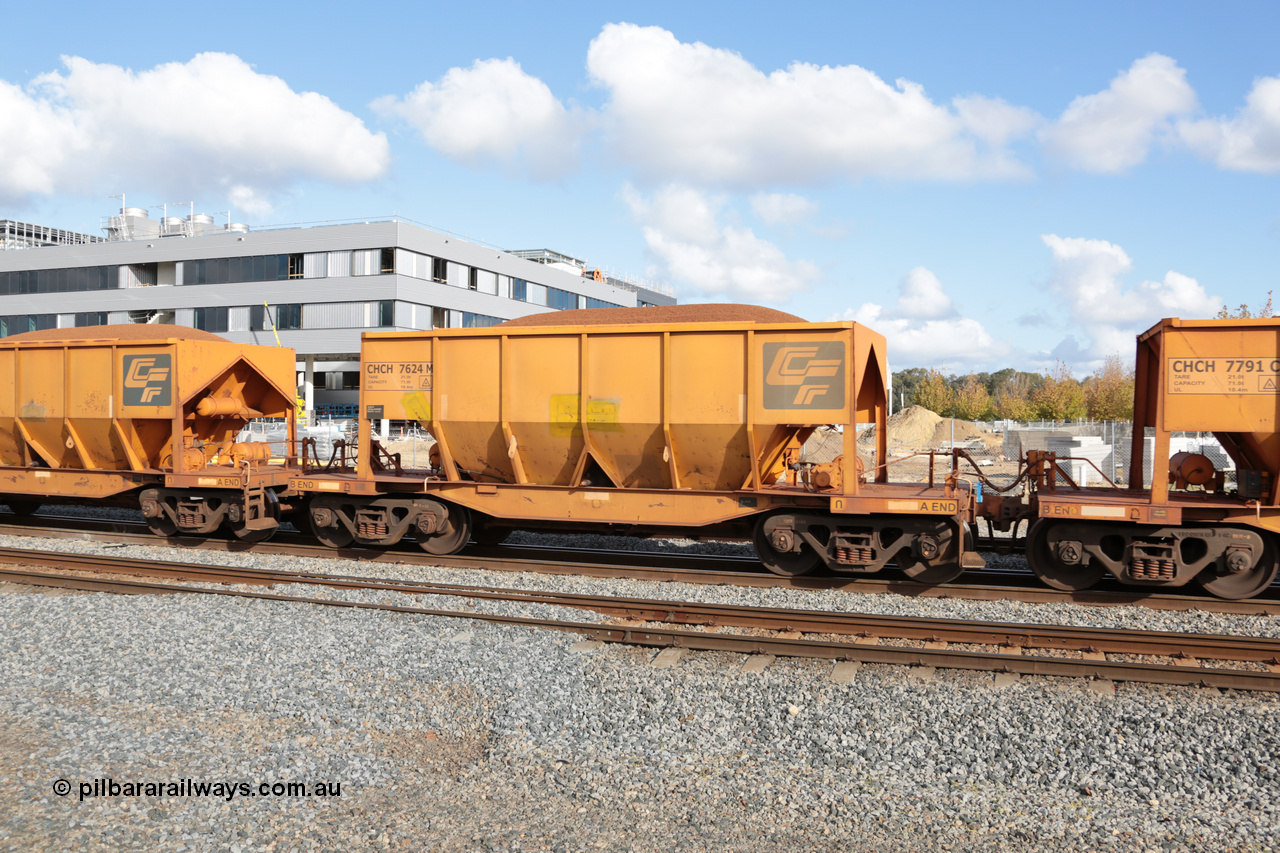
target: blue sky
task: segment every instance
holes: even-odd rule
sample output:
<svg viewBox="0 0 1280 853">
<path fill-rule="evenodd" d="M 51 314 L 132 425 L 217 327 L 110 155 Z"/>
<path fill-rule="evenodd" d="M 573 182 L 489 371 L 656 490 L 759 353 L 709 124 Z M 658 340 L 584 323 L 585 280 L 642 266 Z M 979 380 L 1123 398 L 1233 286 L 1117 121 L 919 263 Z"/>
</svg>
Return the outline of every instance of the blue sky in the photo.
<svg viewBox="0 0 1280 853">
<path fill-rule="evenodd" d="M 38 5 L 6 10 L 6 49 L 0 53 L 0 216 L 95 233 L 122 191 L 134 207 L 193 201 L 198 212 L 232 211 L 234 220 L 263 225 L 399 215 L 505 248 L 555 248 L 620 274 L 671 285 L 681 301 L 743 301 L 783 308 L 810 320 L 858 319 L 888 336 L 894 367 L 931 366 L 948 371 L 1046 368 L 1059 358 L 1085 373 L 1113 351 L 1130 356 L 1133 336 L 1163 316 L 1211 316 L 1222 304 L 1261 306 L 1280 274 L 1280 3 L 869 4 L 570 4 L 320 4 L 175 4 L 146 14 L 99 6 L 58 17 Z"/>
</svg>

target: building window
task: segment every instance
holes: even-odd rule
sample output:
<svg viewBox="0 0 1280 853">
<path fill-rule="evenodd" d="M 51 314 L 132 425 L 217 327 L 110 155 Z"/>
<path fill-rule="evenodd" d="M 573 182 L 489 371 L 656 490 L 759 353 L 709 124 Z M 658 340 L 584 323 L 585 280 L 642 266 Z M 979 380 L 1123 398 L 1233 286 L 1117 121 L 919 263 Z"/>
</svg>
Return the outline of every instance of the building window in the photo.
<svg viewBox="0 0 1280 853">
<path fill-rule="evenodd" d="M 586 297 L 586 308 L 606 308 L 623 307 L 621 305 L 590 297 Z"/>
<path fill-rule="evenodd" d="M 395 325 L 394 308 L 394 300 L 384 300 L 376 303 L 376 325 L 380 327 L 389 327 Z"/>
<path fill-rule="evenodd" d="M 520 301 L 527 301 L 527 294 L 528 284 L 526 280 L 515 278 L 511 278 L 511 298 Z"/>
<path fill-rule="evenodd" d="M 8 272 L 0 272 L 0 295 L 70 292 L 115 289 L 118 285 L 119 266 L 72 268 L 53 270 L 28 270 Z"/>
<path fill-rule="evenodd" d="M 5 336 L 27 332 L 53 329 L 57 327 L 57 314 L 35 314 L 33 315 L 16 315 L 0 317 L 0 336 Z"/>
<path fill-rule="evenodd" d="M 478 291 L 478 270 L 473 267 L 469 269 L 468 284 L 468 289 L 474 291 Z"/>
<path fill-rule="evenodd" d="M 448 283 L 448 276 L 447 261 L 440 258 L 432 258 L 432 280 L 441 283 Z"/>
<path fill-rule="evenodd" d="M 359 371 L 341 371 L 341 380 L 339 386 L 340 390 L 357 390 L 359 386 L 360 375 Z"/>
<path fill-rule="evenodd" d="M 447 309 L 438 307 L 431 307 L 432 329 L 443 329 L 448 328 L 448 320 L 449 314 Z"/>
<path fill-rule="evenodd" d="M 500 318 L 469 312 L 463 312 L 463 328 L 476 328 L 494 326 L 504 321 Z"/>
<path fill-rule="evenodd" d="M 101 326 L 107 324 L 107 312 L 84 312 L 75 314 L 75 327 L 90 326 Z"/>
<path fill-rule="evenodd" d="M 382 248 L 381 253 L 380 273 L 385 274 L 395 273 L 395 250 L 392 248 Z"/>
<path fill-rule="evenodd" d="M 288 256 L 288 279 L 300 279 L 305 277 L 305 267 L 304 256 L 301 254 L 292 254 Z"/>
<path fill-rule="evenodd" d="M 578 294 L 547 286 L 547 307 L 559 310 L 569 310 L 578 308 Z"/>
<path fill-rule="evenodd" d="M 228 308 L 224 306 L 211 308 L 196 308 L 194 312 L 194 328 L 210 332 L 220 333 L 228 331 Z"/>
<path fill-rule="evenodd" d="M 276 326 L 278 330 L 298 330 L 302 328 L 302 304 L 286 304 L 277 306 L 276 311 Z"/>
<path fill-rule="evenodd" d="M 215 259 L 206 259 L 182 262 L 181 282 L 185 285 L 219 284 L 235 282 L 278 281 L 292 277 L 290 273 L 293 267 L 292 255 L 268 255 Z"/>
</svg>

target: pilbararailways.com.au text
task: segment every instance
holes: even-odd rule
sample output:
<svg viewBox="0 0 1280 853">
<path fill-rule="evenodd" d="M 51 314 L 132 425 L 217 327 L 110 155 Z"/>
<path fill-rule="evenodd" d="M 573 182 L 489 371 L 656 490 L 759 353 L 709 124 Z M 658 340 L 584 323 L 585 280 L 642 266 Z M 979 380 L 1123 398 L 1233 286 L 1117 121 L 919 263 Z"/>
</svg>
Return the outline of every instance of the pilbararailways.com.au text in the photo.
<svg viewBox="0 0 1280 853">
<path fill-rule="evenodd" d="M 79 781 L 74 788 L 71 782 L 65 779 L 58 779 L 53 784 L 54 794 L 64 797 L 76 790 L 80 801 L 93 797 L 215 797 L 230 801 L 235 798 L 266 797 L 301 798 L 310 797 L 339 797 L 343 794 L 341 782 L 264 782 L 257 784 L 234 780 L 207 782 L 188 779 L 161 781 L 130 780 L 121 782 L 110 778 L 101 778 L 85 781 Z"/>
</svg>

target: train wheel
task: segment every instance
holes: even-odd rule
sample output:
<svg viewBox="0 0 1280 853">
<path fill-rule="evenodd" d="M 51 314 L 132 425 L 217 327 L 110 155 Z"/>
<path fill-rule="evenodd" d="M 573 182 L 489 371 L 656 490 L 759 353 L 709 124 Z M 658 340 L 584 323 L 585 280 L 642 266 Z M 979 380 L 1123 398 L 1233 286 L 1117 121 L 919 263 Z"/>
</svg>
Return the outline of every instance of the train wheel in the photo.
<svg viewBox="0 0 1280 853">
<path fill-rule="evenodd" d="M 1051 587 L 1067 591 L 1080 591 L 1096 585 L 1105 574 L 1106 568 L 1096 561 L 1090 564 L 1067 564 L 1054 554 L 1048 540 L 1048 534 L 1054 522 L 1042 520 L 1032 524 L 1027 536 L 1026 555 L 1031 569 L 1038 578 Z"/>
<path fill-rule="evenodd" d="M 156 518 L 150 518 L 146 519 L 147 526 L 154 535 L 166 538 L 176 535 L 178 528 L 177 524 L 171 520 L 168 516 L 163 515 Z"/>
<path fill-rule="evenodd" d="M 11 512 L 16 516 L 25 517 L 33 515 L 42 508 L 42 504 L 36 500 L 11 498 L 6 500 L 6 504 Z"/>
<path fill-rule="evenodd" d="M 768 570 L 778 575 L 794 577 L 810 573 L 821 564 L 823 558 L 802 540 L 796 546 L 791 543 L 797 535 L 792 531 L 781 527 L 777 522 L 788 517 L 784 515 L 765 516 L 756 524 L 753 536 L 754 548 L 758 558 Z"/>
<path fill-rule="evenodd" d="M 237 522 L 232 522 L 228 519 L 227 526 L 239 540 L 248 543 L 253 543 L 267 540 L 277 531 L 280 518 L 279 500 L 273 491 L 265 490 L 265 501 L 268 513 L 276 520 L 276 526 L 263 529 L 251 529 L 247 527 L 243 518 Z"/>
<path fill-rule="evenodd" d="M 963 573 L 964 568 L 958 560 L 936 562 L 932 563 L 921 560 L 913 555 L 900 554 L 897 560 L 900 568 L 908 578 L 919 583 L 932 585 L 946 583 L 954 580 Z"/>
<path fill-rule="evenodd" d="M 176 535 L 179 526 L 165 511 L 159 490 L 151 489 L 142 493 L 140 497 L 140 508 L 145 521 L 150 531 L 155 535 L 166 538 Z"/>
<path fill-rule="evenodd" d="M 1212 566 L 1199 574 L 1196 579 L 1200 586 L 1211 594 L 1224 599 L 1237 600 L 1255 597 L 1267 589 L 1275 579 L 1280 568 L 1274 545 L 1269 537 L 1264 536 L 1264 551 L 1252 568 L 1240 572 L 1228 574 L 1218 574 L 1217 569 Z"/>
<path fill-rule="evenodd" d="M 466 508 L 458 505 L 448 505 L 447 516 L 443 524 L 432 534 L 428 536 L 420 534 L 417 537 L 418 544 L 427 553 L 442 556 L 456 554 L 471 540 L 473 524 L 470 513 Z"/>
<path fill-rule="evenodd" d="M 307 513 L 307 522 L 313 535 L 324 545 L 331 548 L 346 548 L 354 541 L 354 534 L 343 524 L 334 508 L 325 505 L 324 498 L 318 497 L 311 500 Z"/>
</svg>

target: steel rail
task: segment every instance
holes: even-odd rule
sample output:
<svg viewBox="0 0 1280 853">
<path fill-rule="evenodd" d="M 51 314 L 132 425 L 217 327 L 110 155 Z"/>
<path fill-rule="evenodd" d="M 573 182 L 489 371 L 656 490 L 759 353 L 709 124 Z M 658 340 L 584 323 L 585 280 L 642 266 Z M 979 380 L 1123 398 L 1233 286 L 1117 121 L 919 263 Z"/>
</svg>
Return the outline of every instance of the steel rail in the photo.
<svg viewBox="0 0 1280 853">
<path fill-rule="evenodd" d="M 1145 592 L 1098 589 L 1070 592 L 1039 586 L 1015 586 L 1022 578 L 1007 572 L 989 572 L 990 583 L 927 585 L 901 578 L 874 576 L 825 576 L 782 577 L 762 570 L 750 558 L 698 557 L 640 552 L 605 552 L 571 549 L 543 549 L 532 546 L 476 547 L 454 556 L 429 555 L 410 547 L 382 550 L 354 548 L 334 549 L 310 543 L 292 542 L 281 537 L 251 545 L 236 540 L 175 537 L 163 539 L 148 532 L 125 532 L 130 529 L 146 529 L 140 522 L 102 522 L 91 529 L 64 529 L 46 525 L 0 525 L 2 534 L 149 546 L 306 557 L 470 569 L 741 586 L 757 588 L 837 589 L 869 594 L 898 594 L 912 597 L 953 598 L 968 600 L 1015 600 L 1031 603 L 1070 603 L 1099 606 L 1137 605 L 1151 609 L 1181 611 L 1195 610 L 1236 615 L 1280 615 L 1280 589 L 1273 588 L 1269 598 L 1235 601 L 1180 592 Z M 755 571 L 725 570 L 722 565 L 737 562 L 755 567 Z M 550 560 L 540 554 L 552 551 L 557 556 Z M 49 516 L 39 521 L 63 521 Z M 607 556 L 608 563 L 597 561 Z"/>
<path fill-rule="evenodd" d="M 1096 660 L 1079 660 L 1016 654 L 899 647 L 802 639 L 757 637 L 695 631 L 638 629 L 578 622 L 392 605 L 207 588 L 27 572 L 26 583 L 68 588 L 129 594 L 198 594 L 379 611 L 413 615 L 461 619 L 510 626 L 541 628 L 579 634 L 594 640 L 633 645 L 718 651 L 884 664 L 962 669 L 1004 673 L 1082 678 L 1275 692 L 1280 692 L 1280 673 Z"/>
<path fill-rule="evenodd" d="M 839 634 L 878 638 L 1014 647 L 1275 663 L 1280 665 L 1280 638 L 1210 635 L 1024 623 L 1001 623 L 937 618 L 893 616 L 809 609 L 768 608 L 672 600 L 631 598 L 356 576 L 79 555 L 0 548 L 0 563 L 175 579 L 208 583 L 261 585 L 292 584 L 385 591 L 414 595 L 426 594 L 577 608 L 636 620 L 706 626 L 730 626 L 815 634 Z"/>
</svg>

